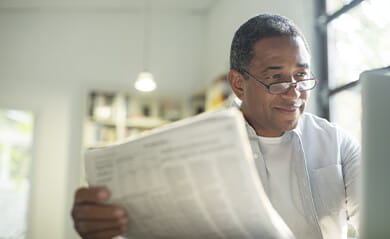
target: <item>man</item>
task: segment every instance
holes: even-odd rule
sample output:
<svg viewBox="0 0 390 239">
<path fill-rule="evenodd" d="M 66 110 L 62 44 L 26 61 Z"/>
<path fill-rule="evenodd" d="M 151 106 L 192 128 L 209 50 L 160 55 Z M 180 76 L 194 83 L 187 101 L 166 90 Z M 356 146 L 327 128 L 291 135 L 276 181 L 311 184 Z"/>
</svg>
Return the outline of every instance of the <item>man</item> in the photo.
<svg viewBox="0 0 390 239">
<path fill-rule="evenodd" d="M 247 129 L 257 168 L 265 190 L 273 205 L 297 238 L 324 238 L 329 239 L 346 238 L 348 220 L 357 227 L 357 182 L 360 151 L 358 145 L 342 131 L 325 120 L 303 112 L 309 96 L 309 91 L 315 87 L 317 82 L 310 70 L 310 61 L 309 48 L 304 37 L 296 26 L 289 19 L 276 15 L 264 14 L 255 17 L 243 24 L 236 32 L 231 47 L 231 68 L 228 77 L 232 89 L 241 102 L 239 106 L 247 122 Z M 110 238 L 125 232 L 128 219 L 123 208 L 119 206 L 100 204 L 109 198 L 109 191 L 103 188 L 83 188 L 76 193 L 73 214 L 76 229 L 83 238 Z"/>
</svg>

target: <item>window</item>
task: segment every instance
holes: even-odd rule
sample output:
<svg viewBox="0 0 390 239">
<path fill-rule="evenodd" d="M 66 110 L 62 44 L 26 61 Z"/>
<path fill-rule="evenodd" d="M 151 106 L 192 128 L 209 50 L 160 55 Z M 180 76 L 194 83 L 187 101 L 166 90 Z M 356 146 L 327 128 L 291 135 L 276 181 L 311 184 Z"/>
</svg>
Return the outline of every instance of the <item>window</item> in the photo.
<svg viewBox="0 0 390 239">
<path fill-rule="evenodd" d="M 359 74 L 366 70 L 377 68 L 384 67 L 390 64 L 390 53 L 389 49 L 390 35 L 390 17 L 387 12 L 390 7 L 390 1 L 386 0 L 326 0 L 325 19 L 323 26 L 327 33 L 325 41 L 327 49 L 327 61 L 324 65 L 328 66 L 327 72 L 328 80 L 328 96 L 329 111 L 328 113 L 330 120 L 337 123 L 342 127 L 349 131 L 351 135 L 360 140 L 361 118 L 361 103 L 360 88 L 356 81 L 359 79 Z"/>
<path fill-rule="evenodd" d="M 33 115 L 29 112 L 13 110 L 0 110 L 0 213 L 0 238 L 25 238 L 27 227 L 27 217 L 29 194 L 29 177 L 31 161 L 31 157 L 33 126 Z"/>
</svg>

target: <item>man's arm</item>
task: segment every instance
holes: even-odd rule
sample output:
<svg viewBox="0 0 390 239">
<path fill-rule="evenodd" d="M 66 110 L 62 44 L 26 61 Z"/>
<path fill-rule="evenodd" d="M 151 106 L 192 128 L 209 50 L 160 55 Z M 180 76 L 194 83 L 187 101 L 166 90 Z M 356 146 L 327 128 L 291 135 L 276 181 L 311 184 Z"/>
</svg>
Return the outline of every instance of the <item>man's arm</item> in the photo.
<svg viewBox="0 0 390 239">
<path fill-rule="evenodd" d="M 347 214 L 349 222 L 355 227 L 357 231 L 359 224 L 359 207 L 360 187 L 361 179 L 360 168 L 361 150 L 359 145 L 357 142 L 344 132 L 342 132 L 341 145 L 341 152 L 342 168 L 344 177 L 344 181 L 346 193 Z"/>
<path fill-rule="evenodd" d="M 102 204 L 110 198 L 110 193 L 108 189 L 103 187 L 92 187 L 90 188 L 79 188 L 76 192 L 72 213 L 72 217 L 74 221 L 74 226 L 76 230 L 83 239 L 111 239 L 112 237 L 120 235 L 127 231 L 128 222 L 128 218 L 124 209 L 124 208 L 116 205 Z"/>
</svg>

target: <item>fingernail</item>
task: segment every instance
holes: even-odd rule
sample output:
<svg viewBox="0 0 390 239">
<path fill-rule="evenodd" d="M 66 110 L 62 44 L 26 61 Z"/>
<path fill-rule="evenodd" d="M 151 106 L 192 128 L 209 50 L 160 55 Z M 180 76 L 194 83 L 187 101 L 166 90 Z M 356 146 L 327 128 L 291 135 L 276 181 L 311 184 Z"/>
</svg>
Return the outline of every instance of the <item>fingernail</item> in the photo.
<svg viewBox="0 0 390 239">
<path fill-rule="evenodd" d="M 115 209 L 114 214 L 116 216 L 123 216 L 124 214 L 124 210 L 122 209 Z"/>
<path fill-rule="evenodd" d="M 108 198 L 108 194 L 107 191 L 103 190 L 101 190 L 98 192 L 98 196 L 100 200 L 101 198 L 103 200 Z"/>
<path fill-rule="evenodd" d="M 126 218 L 121 218 L 120 220 L 119 218 L 119 223 L 122 224 L 127 225 L 128 223 L 128 219 Z"/>
<path fill-rule="evenodd" d="M 127 225 L 125 226 L 121 226 L 121 228 L 122 232 L 126 232 L 127 230 Z"/>
</svg>

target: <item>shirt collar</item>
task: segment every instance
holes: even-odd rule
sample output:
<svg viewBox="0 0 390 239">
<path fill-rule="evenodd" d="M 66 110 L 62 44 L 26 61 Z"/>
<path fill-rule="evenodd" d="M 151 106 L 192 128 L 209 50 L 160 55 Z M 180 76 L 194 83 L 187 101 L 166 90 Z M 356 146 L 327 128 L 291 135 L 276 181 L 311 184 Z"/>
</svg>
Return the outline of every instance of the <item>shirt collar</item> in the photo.
<svg viewBox="0 0 390 239">
<path fill-rule="evenodd" d="M 299 119 L 297 127 L 290 131 L 287 132 L 292 132 L 293 134 L 298 136 L 300 137 L 302 136 L 303 128 L 303 123 L 302 123 L 304 116 L 304 114 L 302 114 Z M 246 121 L 246 126 L 248 130 L 248 134 L 249 138 L 257 138 L 257 135 L 253 127 Z M 232 103 L 232 106 L 235 107 L 240 108 L 241 104 L 241 100 L 239 98 L 235 97 Z"/>
</svg>

